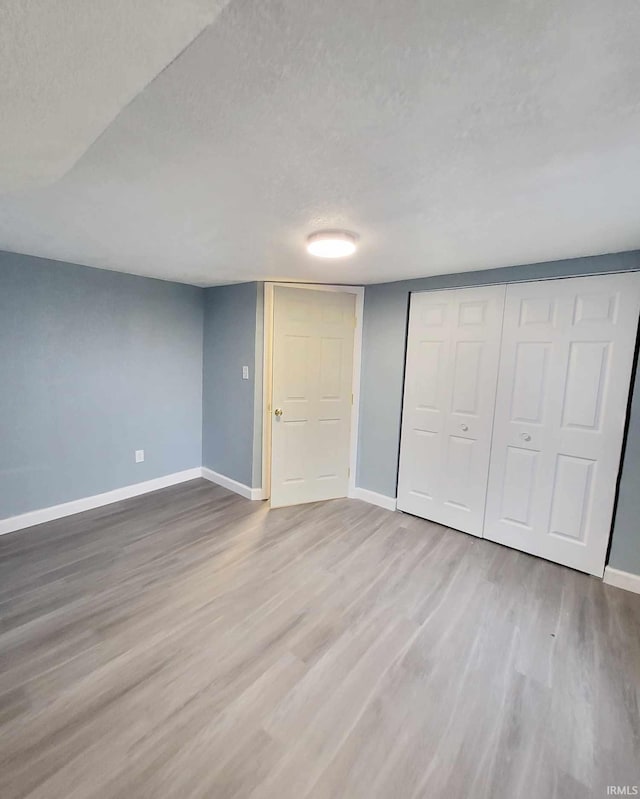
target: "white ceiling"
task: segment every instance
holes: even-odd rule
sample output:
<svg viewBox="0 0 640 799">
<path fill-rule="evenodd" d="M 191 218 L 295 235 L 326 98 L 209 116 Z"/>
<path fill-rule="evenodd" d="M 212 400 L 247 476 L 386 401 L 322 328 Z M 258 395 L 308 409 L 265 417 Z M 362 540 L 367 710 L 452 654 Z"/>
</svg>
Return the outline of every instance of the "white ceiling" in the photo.
<svg viewBox="0 0 640 799">
<path fill-rule="evenodd" d="M 636 0 L 429 0 L 321 0 L 232 0 L 208 28 L 127 105 L 124 91 L 113 101 L 98 74 L 95 102 L 84 91 L 46 107 L 46 128 L 55 130 L 55 148 L 39 152 L 38 176 L 54 175 L 86 151 L 62 177 L 46 186 L 22 188 L 0 196 L 0 248 L 202 285 L 269 278 L 361 283 L 640 248 L 640 3 Z M 121 21 L 136 23 L 136 46 L 124 38 L 117 52 L 122 75 L 135 72 L 141 59 L 155 71 L 180 37 L 188 38 L 198 26 L 189 22 L 162 52 L 153 52 L 155 38 L 140 28 L 135 2 L 117 4 Z M 361 235 L 357 256 L 342 262 L 319 261 L 303 252 L 305 235 L 323 227 L 347 228 Z M 95 31 L 72 25 L 57 33 L 59 45 L 76 51 L 75 68 L 99 69 L 101 60 L 85 53 Z M 0 132 L 2 153 L 16 146 L 18 163 L 29 148 L 12 133 L 19 120 Z M 84 126 L 86 109 L 103 121 L 113 116 L 114 102 L 122 110 L 87 150 L 96 127 Z M 150 26 L 158 23 L 151 6 L 172 4 L 145 0 Z M 14 171 L 3 155 L 7 181 L 25 173 L 23 166 Z M 182 1 L 181 7 L 201 10 L 209 4 Z M 13 92 L 21 91 L 21 75 L 15 74 Z M 69 0 L 51 6 L 82 6 Z"/>
<path fill-rule="evenodd" d="M 0 0 L 0 103 L 2 122 L 0 130 L 0 189 L 6 191 L 32 185 L 48 184 L 65 174 L 125 106 L 213 20 L 228 0 L 145 0 L 106 2 L 102 0 Z"/>
</svg>

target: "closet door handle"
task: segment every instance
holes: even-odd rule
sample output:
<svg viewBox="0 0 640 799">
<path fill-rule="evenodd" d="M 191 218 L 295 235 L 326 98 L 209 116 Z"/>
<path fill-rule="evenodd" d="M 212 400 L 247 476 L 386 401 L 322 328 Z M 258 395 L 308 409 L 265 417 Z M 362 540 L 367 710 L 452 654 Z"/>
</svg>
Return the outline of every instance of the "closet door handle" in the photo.
<svg viewBox="0 0 640 799">
<path fill-rule="evenodd" d="M 467 432 L 469 428 L 468 429 L 468 425 L 463 423 L 463 424 L 460 425 L 461 430 Z"/>
<path fill-rule="evenodd" d="M 531 441 L 531 435 L 527 433 L 521 433 L 520 436 L 522 439 L 523 440 L 527 442 Z"/>
</svg>

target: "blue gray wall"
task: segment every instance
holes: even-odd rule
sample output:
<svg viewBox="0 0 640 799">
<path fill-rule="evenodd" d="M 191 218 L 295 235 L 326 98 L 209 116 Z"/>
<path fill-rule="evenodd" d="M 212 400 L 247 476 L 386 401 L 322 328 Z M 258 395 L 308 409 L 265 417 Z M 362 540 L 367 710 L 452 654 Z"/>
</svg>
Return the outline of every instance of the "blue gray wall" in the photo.
<svg viewBox="0 0 640 799">
<path fill-rule="evenodd" d="M 415 291 L 623 271 L 640 269 L 640 251 L 626 253 L 456 274 L 367 286 L 365 290 L 365 301 L 363 327 L 363 351 L 357 481 L 357 486 L 395 498 L 397 477 L 406 332 L 408 313 L 409 293 Z M 640 574 L 640 381 L 636 381 L 632 407 L 628 440 L 624 458 L 619 497 L 610 557 L 611 566 Z"/>
<path fill-rule="evenodd" d="M 245 485 L 259 487 L 261 478 L 260 469 L 255 469 L 254 437 L 257 433 L 256 408 L 257 387 L 261 387 L 261 359 L 258 355 L 257 319 L 261 312 L 261 285 L 255 282 L 210 288 L 205 291 L 203 407 L 203 465 Z M 249 380 L 242 380 L 243 365 L 249 366 Z M 256 366 L 259 373 L 256 383 Z"/>
<path fill-rule="evenodd" d="M 0 252 L 0 519 L 103 492 L 201 465 L 203 291 L 194 287 L 57 262 Z M 145 449 L 145 463 L 135 464 L 134 450 Z"/>
<path fill-rule="evenodd" d="M 619 488 L 618 502 L 611 545 L 609 563 L 612 567 L 640 575 L 640 370 L 638 370 L 635 378 L 627 437 Z"/>
</svg>

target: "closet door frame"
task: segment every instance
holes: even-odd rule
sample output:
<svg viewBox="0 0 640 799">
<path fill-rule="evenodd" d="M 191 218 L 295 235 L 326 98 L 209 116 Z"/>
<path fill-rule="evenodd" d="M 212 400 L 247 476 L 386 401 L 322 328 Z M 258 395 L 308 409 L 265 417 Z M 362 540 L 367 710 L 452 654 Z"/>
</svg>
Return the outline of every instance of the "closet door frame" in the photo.
<svg viewBox="0 0 640 799">
<path fill-rule="evenodd" d="M 487 282 L 457 286 L 448 286 L 409 292 L 409 299 L 407 311 L 407 329 L 405 335 L 405 352 L 399 440 L 399 455 L 402 438 L 402 430 L 405 423 L 405 400 L 407 373 L 407 362 L 409 327 L 410 302 L 414 294 L 435 293 L 465 288 L 480 288 L 500 285 L 505 287 L 505 293 L 509 286 L 513 285 L 535 283 L 547 283 L 560 280 L 567 280 L 575 278 L 600 277 L 618 275 L 637 275 L 640 281 L 640 269 L 636 270 L 621 270 L 602 272 L 586 272 L 574 274 L 532 277 L 503 281 Z M 609 527 L 607 533 L 607 545 L 605 557 L 605 563 L 608 557 L 615 521 L 619 492 L 620 480 L 628 434 L 635 373 L 640 359 L 640 324 L 636 331 L 634 345 L 634 353 L 626 399 L 627 399 L 619 461 L 617 467 L 613 505 Z M 400 457 L 399 456 L 397 484 L 399 488 L 400 470 Z M 484 519 L 486 523 L 486 497 Z"/>
</svg>

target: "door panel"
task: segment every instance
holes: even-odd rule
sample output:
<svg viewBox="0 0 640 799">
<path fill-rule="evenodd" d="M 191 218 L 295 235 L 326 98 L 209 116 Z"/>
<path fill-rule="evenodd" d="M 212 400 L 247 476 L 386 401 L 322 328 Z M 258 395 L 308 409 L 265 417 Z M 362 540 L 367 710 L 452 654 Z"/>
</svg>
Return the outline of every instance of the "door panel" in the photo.
<svg viewBox="0 0 640 799">
<path fill-rule="evenodd" d="M 477 442 L 459 436 L 451 435 L 445 440 L 448 448 L 446 463 L 446 471 L 450 476 L 445 485 L 445 492 L 444 499 L 445 505 L 471 512 L 473 503 L 473 488 L 472 484 L 474 460 L 474 451 L 477 447 Z"/>
<path fill-rule="evenodd" d="M 417 353 L 416 357 L 422 365 L 422 369 L 416 377 L 416 407 L 422 411 L 431 411 L 439 415 L 443 388 L 442 381 L 443 341 L 422 341 L 417 344 Z"/>
<path fill-rule="evenodd" d="M 548 342 L 518 342 L 515 351 L 515 355 L 513 388 L 511 398 L 511 418 L 518 421 L 541 424 L 543 420 L 544 400 L 546 395 L 549 357 L 551 346 Z"/>
<path fill-rule="evenodd" d="M 412 294 L 408 338 L 398 494 L 398 507 L 403 510 L 476 535 L 481 535 L 484 510 L 505 286 L 490 287 Z"/>
<path fill-rule="evenodd" d="M 602 575 L 611 524 L 640 305 L 640 285 L 637 273 L 508 285 L 507 290 L 484 534 L 488 539 L 594 574 Z"/>
<path fill-rule="evenodd" d="M 569 349 L 567 381 L 563 406 L 562 421 L 563 426 L 595 430 L 599 430 L 603 393 L 607 380 L 606 371 L 610 346 L 609 342 L 571 342 Z"/>
<path fill-rule="evenodd" d="M 591 490 L 595 461 L 564 454 L 558 454 L 556 461 L 556 468 L 553 483 L 553 493 L 551 507 L 550 534 L 570 538 L 578 541 L 584 541 L 584 527 L 591 501 Z"/>
<path fill-rule="evenodd" d="M 282 340 L 285 361 L 289 366 L 289 375 L 286 384 L 283 388 L 285 393 L 282 399 L 288 401 L 308 402 L 309 398 L 309 391 L 311 379 L 310 370 L 311 341 L 309 336 L 285 334 Z"/>
<path fill-rule="evenodd" d="M 272 411 L 282 410 L 282 415 L 272 417 L 271 505 L 275 507 L 346 496 L 348 487 L 355 316 L 355 295 L 341 292 L 318 291 L 277 286 L 274 290 L 273 367 Z"/>
<path fill-rule="evenodd" d="M 529 528 L 531 524 L 531 512 L 538 473 L 538 452 L 520 447 L 508 446 L 506 454 L 506 465 L 501 504 L 501 518 L 514 524 Z"/>
<path fill-rule="evenodd" d="M 480 384 L 480 371 L 484 346 L 484 342 L 472 341 L 457 341 L 455 346 L 453 384 L 452 393 L 452 404 L 451 409 L 453 413 L 460 414 L 477 415 L 481 398 L 479 394 Z"/>
</svg>

